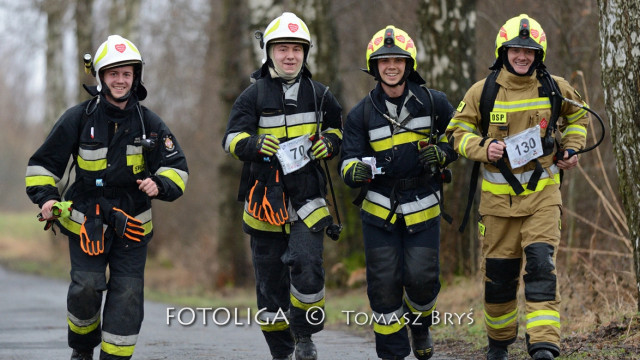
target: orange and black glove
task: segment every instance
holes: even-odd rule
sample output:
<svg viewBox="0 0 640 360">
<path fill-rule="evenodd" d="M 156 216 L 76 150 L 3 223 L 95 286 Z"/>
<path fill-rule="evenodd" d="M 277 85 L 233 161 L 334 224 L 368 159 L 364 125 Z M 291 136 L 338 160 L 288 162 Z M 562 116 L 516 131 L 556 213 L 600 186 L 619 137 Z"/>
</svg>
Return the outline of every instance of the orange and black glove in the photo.
<svg viewBox="0 0 640 360">
<path fill-rule="evenodd" d="M 263 200 L 262 206 L 264 209 L 266 221 L 273 225 L 284 225 L 289 218 L 287 207 L 288 207 L 288 202 L 280 176 L 280 170 L 276 168 L 275 172 L 272 171 L 271 177 L 267 183 L 266 190 Z"/>
<path fill-rule="evenodd" d="M 114 207 L 112 210 L 111 217 L 112 221 L 111 224 L 117 235 L 122 238 L 126 238 L 133 241 L 140 242 L 144 237 L 144 229 L 141 221 L 129 215 L 122 210 Z"/>
<path fill-rule="evenodd" d="M 265 184 L 263 181 L 256 179 L 254 184 L 249 193 L 247 199 L 247 212 L 252 216 L 257 219 L 262 221 L 266 221 L 265 211 L 262 205 L 263 199 L 265 195 L 266 189 Z"/>
<path fill-rule="evenodd" d="M 102 254 L 104 251 L 104 238 L 103 223 L 99 204 L 95 204 L 95 213 L 89 213 L 85 215 L 83 223 L 80 230 L 80 244 L 82 251 L 91 256 L 96 256 Z"/>
</svg>

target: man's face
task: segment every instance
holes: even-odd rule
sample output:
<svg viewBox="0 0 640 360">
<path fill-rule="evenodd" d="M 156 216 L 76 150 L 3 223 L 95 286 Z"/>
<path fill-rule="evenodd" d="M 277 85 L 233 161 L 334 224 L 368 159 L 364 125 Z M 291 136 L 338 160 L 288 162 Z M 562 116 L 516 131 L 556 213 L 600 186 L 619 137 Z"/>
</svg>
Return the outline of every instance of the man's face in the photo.
<svg viewBox="0 0 640 360">
<path fill-rule="evenodd" d="M 531 66 L 535 59 L 535 50 L 533 49 L 517 47 L 509 47 L 507 50 L 507 55 L 509 63 L 517 74 L 526 74 Z"/>
<path fill-rule="evenodd" d="M 301 44 L 291 43 L 279 43 L 273 45 L 273 60 L 276 65 L 288 75 L 296 75 L 300 70 L 303 64 L 304 58 L 304 49 Z"/>
<path fill-rule="evenodd" d="M 385 83 L 391 86 L 398 84 L 402 79 L 405 71 L 406 63 L 406 58 L 396 57 L 390 58 L 381 58 L 377 60 L 377 65 L 381 80 Z"/>
<path fill-rule="evenodd" d="M 117 67 L 105 70 L 103 74 L 103 84 L 108 87 L 114 99 L 120 98 L 126 95 L 131 89 L 134 78 L 134 69 L 133 65 L 127 65 L 123 66 Z"/>
</svg>

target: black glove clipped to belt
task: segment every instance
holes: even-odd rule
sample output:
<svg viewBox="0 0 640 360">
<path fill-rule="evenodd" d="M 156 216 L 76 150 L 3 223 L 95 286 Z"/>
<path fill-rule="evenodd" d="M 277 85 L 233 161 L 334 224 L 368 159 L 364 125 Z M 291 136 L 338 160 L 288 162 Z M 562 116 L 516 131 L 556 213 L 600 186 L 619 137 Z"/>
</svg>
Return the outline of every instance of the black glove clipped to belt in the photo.
<svg viewBox="0 0 640 360">
<path fill-rule="evenodd" d="M 247 197 L 247 212 L 252 216 L 257 219 L 262 221 L 266 221 L 265 211 L 262 205 L 263 199 L 265 197 L 266 189 L 265 183 L 263 181 L 256 179 L 254 184 L 249 193 Z"/>
<path fill-rule="evenodd" d="M 114 207 L 111 215 L 111 223 L 117 235 L 122 238 L 126 238 L 133 241 L 140 242 L 144 237 L 144 229 L 141 221 L 129 215 L 122 210 Z"/>
<path fill-rule="evenodd" d="M 267 223 L 268 222 L 273 225 L 284 225 L 289 218 L 288 209 L 288 202 L 281 179 L 280 170 L 276 169 L 271 175 L 266 185 L 266 190 L 262 204 Z"/>
</svg>

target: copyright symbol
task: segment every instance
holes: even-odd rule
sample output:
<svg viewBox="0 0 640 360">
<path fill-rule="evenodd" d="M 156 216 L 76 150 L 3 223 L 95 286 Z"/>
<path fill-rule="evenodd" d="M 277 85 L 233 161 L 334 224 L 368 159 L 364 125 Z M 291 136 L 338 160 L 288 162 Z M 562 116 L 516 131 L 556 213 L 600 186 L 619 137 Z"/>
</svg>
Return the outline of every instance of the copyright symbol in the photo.
<svg viewBox="0 0 640 360">
<path fill-rule="evenodd" d="M 323 323 L 325 319 L 325 314 L 323 308 L 316 306 L 314 306 L 309 308 L 306 312 L 305 316 L 307 321 L 310 325 L 319 325 Z"/>
</svg>

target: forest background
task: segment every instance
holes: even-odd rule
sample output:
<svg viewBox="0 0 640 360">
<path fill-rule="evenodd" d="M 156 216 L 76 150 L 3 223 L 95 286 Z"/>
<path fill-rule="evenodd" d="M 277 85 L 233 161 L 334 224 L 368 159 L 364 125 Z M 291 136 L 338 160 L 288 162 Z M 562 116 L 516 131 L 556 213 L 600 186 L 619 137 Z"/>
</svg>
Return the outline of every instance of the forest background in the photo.
<svg viewBox="0 0 640 360">
<path fill-rule="evenodd" d="M 89 97 L 80 85 L 96 83 L 83 69 L 82 54 L 93 54 L 109 34 L 119 33 L 137 45 L 145 61 L 144 80 L 150 96 L 142 103 L 161 116 L 172 129 L 188 158 L 190 177 L 185 195 L 174 203 L 153 202 L 155 235 L 150 250 L 147 286 L 152 290 L 168 293 L 224 295 L 234 289 L 250 289 L 254 285 L 248 238 L 241 231 L 242 204 L 235 201 L 241 164 L 223 153 L 221 142 L 232 102 L 249 83 L 249 74 L 260 66 L 262 51 L 253 35 L 284 11 L 293 11 L 309 25 L 313 42 L 309 64 L 314 78 L 328 85 L 347 113 L 376 83 L 364 72 L 366 44 L 374 33 L 390 23 L 410 33 L 418 48 L 418 70 L 430 87 L 444 91 L 455 108 L 470 85 L 486 76 L 493 61 L 497 31 L 506 20 L 524 12 L 540 22 L 548 37 L 546 64 L 551 73 L 566 78 L 604 120 L 608 137 L 597 150 L 581 157 L 579 168 L 565 174 L 563 185 L 562 239 L 557 261 L 567 316 L 581 315 L 580 325 L 618 322 L 625 329 L 637 326 L 638 282 L 634 265 L 634 242 L 639 230 L 626 224 L 628 217 L 637 220 L 637 202 L 619 195 L 629 190 L 637 196 L 637 187 L 627 179 L 637 179 L 637 158 L 618 177 L 624 157 L 611 140 L 611 111 L 603 82 L 603 9 L 614 4 L 639 11 L 633 1 L 601 1 L 445 0 L 439 1 L 309 0 L 0 0 L 0 87 L 0 211 L 6 228 L 0 247 L 2 259 L 38 260 L 63 267 L 68 262 L 63 237 L 45 234 L 35 219 L 38 208 L 29 202 L 24 191 L 24 177 L 27 161 L 65 109 Z M 441 248 L 442 281 L 446 289 L 459 289 L 476 302 L 460 305 L 479 309 L 477 299 L 481 295 L 480 257 L 475 210 L 464 234 L 457 231 L 467 200 L 472 162 L 462 159 L 453 165 L 454 181 L 445 188 L 446 209 L 454 218 L 453 226 L 443 222 Z M 363 295 L 364 258 L 358 210 L 351 202 L 356 193 L 345 186 L 335 171 L 338 161 L 332 161 L 332 176 L 344 230 L 338 243 L 325 239 L 325 264 L 328 288 Z M 640 128 L 636 106 L 626 130 L 637 135 Z M 589 137 L 590 145 L 601 131 L 594 117 Z M 637 87 L 628 91 L 638 99 L 637 73 L 632 74 Z"/>
</svg>

